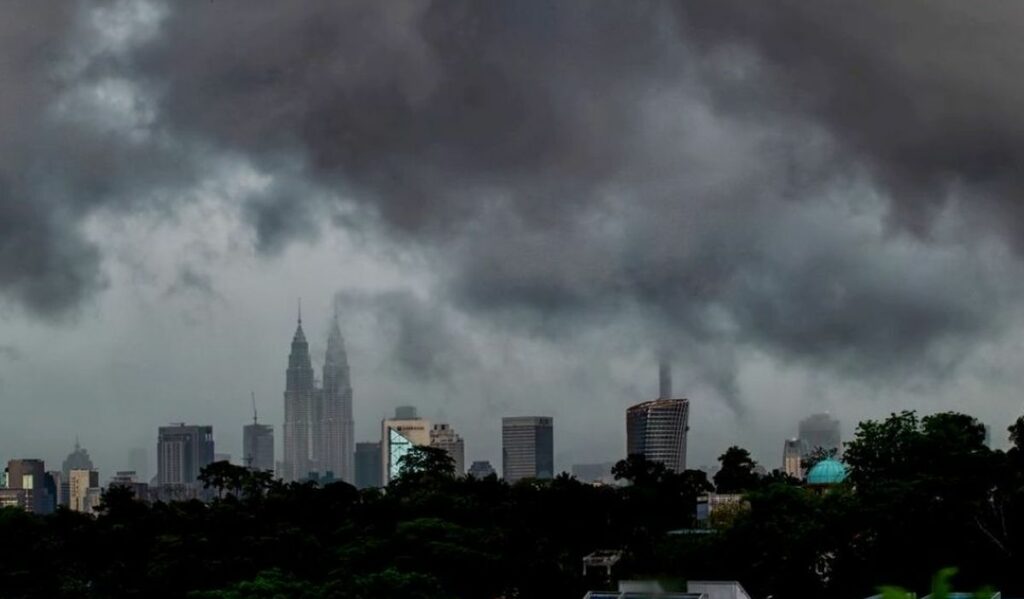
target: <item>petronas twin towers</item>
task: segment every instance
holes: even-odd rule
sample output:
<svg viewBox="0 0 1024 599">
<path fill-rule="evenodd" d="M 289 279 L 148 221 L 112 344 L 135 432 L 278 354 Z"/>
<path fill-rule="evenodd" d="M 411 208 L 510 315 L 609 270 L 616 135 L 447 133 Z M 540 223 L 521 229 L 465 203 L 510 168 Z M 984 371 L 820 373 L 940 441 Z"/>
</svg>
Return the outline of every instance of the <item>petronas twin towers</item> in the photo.
<svg viewBox="0 0 1024 599">
<path fill-rule="evenodd" d="M 302 328 L 302 319 L 300 313 L 289 356 L 286 374 L 284 436 L 284 459 L 281 477 L 286 481 L 302 480 L 314 473 L 327 477 L 329 473 L 335 477 L 350 482 L 354 480 L 354 433 L 352 410 L 352 391 L 346 352 L 337 317 L 333 318 L 328 337 L 325 359 L 322 371 L 322 387 L 317 387 L 311 362 L 309 346 Z"/>
</svg>

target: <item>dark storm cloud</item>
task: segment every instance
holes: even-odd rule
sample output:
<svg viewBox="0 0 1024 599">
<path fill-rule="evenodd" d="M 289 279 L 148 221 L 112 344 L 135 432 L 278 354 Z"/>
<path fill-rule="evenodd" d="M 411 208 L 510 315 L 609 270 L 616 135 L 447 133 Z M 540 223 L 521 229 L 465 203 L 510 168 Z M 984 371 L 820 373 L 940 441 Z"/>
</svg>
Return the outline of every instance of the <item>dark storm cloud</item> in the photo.
<svg viewBox="0 0 1024 599">
<path fill-rule="evenodd" d="M 74 230 L 74 209 L 65 205 L 59 191 L 46 184 L 47 178 L 45 123 L 41 110 L 60 89 L 48 74 L 54 63 L 61 57 L 74 20 L 73 5 L 45 5 L 31 2 L 20 2 L 5 8 L 10 13 L 0 23 L 0 81 L 4 89 L 0 96 L 0 294 L 37 314 L 53 314 L 68 308 L 98 287 L 98 255 Z"/>
<path fill-rule="evenodd" d="M 766 4 L 727 0 L 723 2 L 678 4 L 684 34 L 709 52 L 736 45 L 751 50 L 758 60 L 757 75 L 721 89 L 720 101 L 758 112 L 770 108 L 802 113 L 829 127 L 854 158 L 871 168 L 891 193 L 895 219 L 917 233 L 926 234 L 936 211 L 956 195 L 1007 235 L 1020 250 L 1024 245 L 1020 196 L 1024 189 L 1024 122 L 1020 110 L 1024 92 L 1019 75 L 1024 65 L 1024 42 L 1018 33 L 1024 20 L 1024 7 L 1018 3 L 936 1 L 850 3 L 788 1 Z"/>
<path fill-rule="evenodd" d="M 390 239 L 430 255 L 440 298 L 476 316 L 553 338 L 613 320 L 632 320 L 639 345 L 678 347 L 678 355 L 705 368 L 725 396 L 737 395 L 731 375 L 738 346 L 851 373 L 901 374 L 951 359 L 944 347 L 986 336 L 1001 326 L 1007 297 L 1017 297 L 1010 266 L 986 264 L 977 244 L 986 231 L 953 240 L 932 231 L 933 217 L 949 197 L 972 209 L 971 219 L 1015 237 L 1019 133 L 1016 7 L 951 4 L 773 4 L 771 8 L 747 4 L 446 2 L 169 3 L 157 37 L 120 56 L 100 56 L 82 76 L 131 81 L 153 99 L 145 136 L 130 143 L 95 133 L 95 124 L 70 129 L 79 151 L 60 149 L 56 180 L 75 194 L 26 204 L 24 220 L 44 233 L 23 238 L 36 265 L 5 277 L 4 264 L 19 264 L 17 250 L 0 249 L 0 281 L 6 294 L 25 300 L 58 286 L 53 310 L 72 305 L 100 281 L 97 255 L 75 232 L 75 220 L 95 209 L 138 210 L 175 203 L 132 190 L 187 189 L 205 155 L 241 157 L 274 182 L 243 200 L 242 215 L 257 233 L 257 249 L 268 255 L 313 232 L 319 208 L 340 198 L 373 213 Z M 442 379 L 451 366 L 429 340 L 446 336 L 435 314 L 407 296 L 389 296 L 373 303 L 394 316 L 397 360 L 411 372 Z M 31 113 L 57 92 L 36 81 L 49 62 L 34 67 L 12 66 L 32 91 L 19 106 Z M 889 213 L 919 236 L 874 226 Z M 18 215 L 17 190 L 0 193 L 4 214 Z"/>
<path fill-rule="evenodd" d="M 173 210 L 194 173 L 198 151 L 182 152 L 182 140 L 154 134 L 140 99 L 130 96 L 123 73 L 114 73 L 112 50 L 95 45 L 98 30 L 90 20 L 91 9 L 116 7 L 116 3 L 60 3 L 15 2 L 5 6 L 5 17 L 0 24 L 0 183 L 0 296 L 37 316 L 47 318 L 64 317 L 108 283 L 101 268 L 102 254 L 95 241 L 84 236 L 82 225 L 88 217 L 102 211 Z"/>
<path fill-rule="evenodd" d="M 385 292 L 373 294 L 344 292 L 336 295 L 335 304 L 340 313 L 370 313 L 375 317 L 386 338 L 381 339 L 390 357 L 389 363 L 396 365 L 406 374 L 420 381 L 450 382 L 459 368 L 472 370 L 476 365 L 469 340 L 457 330 L 441 305 L 407 292 Z"/>
</svg>

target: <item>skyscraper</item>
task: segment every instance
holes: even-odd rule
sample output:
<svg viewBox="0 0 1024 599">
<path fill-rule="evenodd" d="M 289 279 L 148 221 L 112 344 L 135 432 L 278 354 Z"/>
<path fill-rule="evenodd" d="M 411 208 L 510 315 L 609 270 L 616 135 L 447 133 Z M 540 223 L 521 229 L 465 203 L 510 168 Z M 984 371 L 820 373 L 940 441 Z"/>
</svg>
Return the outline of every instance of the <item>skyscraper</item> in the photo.
<svg viewBox="0 0 1024 599">
<path fill-rule="evenodd" d="M 335 313 L 329 332 L 323 369 L 322 408 L 320 424 L 323 453 L 320 457 L 321 468 L 326 472 L 332 472 L 335 477 L 351 482 L 354 477 L 354 428 L 352 408 L 353 395 L 346 351 L 337 318 Z"/>
<path fill-rule="evenodd" d="M 258 423 L 258 417 L 256 405 L 255 394 L 252 392 L 253 423 L 243 427 L 243 442 L 242 465 L 254 471 L 274 471 L 274 439 L 272 426 Z"/>
<path fill-rule="evenodd" d="M 295 481 L 308 476 L 309 472 L 317 469 L 311 458 L 314 447 L 313 433 L 315 429 L 316 391 L 308 344 L 303 331 L 300 311 L 296 330 L 293 337 L 286 373 L 286 385 L 284 395 L 284 470 L 281 474 L 284 481 Z"/>
<path fill-rule="evenodd" d="M 805 451 L 812 452 L 817 449 L 834 450 L 839 450 L 841 445 L 840 422 L 827 413 L 816 413 L 800 421 L 798 438 L 803 442 Z"/>
<path fill-rule="evenodd" d="M 148 501 L 150 496 L 149 487 L 147 483 L 140 481 L 136 471 L 128 470 L 124 471 L 117 471 L 110 481 L 108 488 L 121 487 L 129 489 L 137 500 L 144 501 Z"/>
<path fill-rule="evenodd" d="M 265 424 L 254 423 L 243 426 L 243 466 L 258 471 L 274 471 L 274 443 L 273 426 Z"/>
<path fill-rule="evenodd" d="M 72 511 L 92 513 L 95 509 L 94 498 L 98 496 L 99 486 L 99 472 L 91 469 L 72 469 L 69 474 L 69 506 Z"/>
<path fill-rule="evenodd" d="M 535 478 L 546 479 L 553 478 L 554 473 L 553 452 L 553 419 L 549 417 L 507 417 L 502 419 L 502 441 L 503 475 L 506 481 L 513 483 L 524 478 Z"/>
<path fill-rule="evenodd" d="M 803 478 L 802 458 L 807 454 L 803 441 L 798 438 L 793 438 L 785 440 L 783 459 L 783 471 L 790 476 L 799 479 Z"/>
<path fill-rule="evenodd" d="M 462 438 L 456 434 L 449 424 L 443 423 L 433 424 L 430 433 L 430 446 L 443 449 L 453 458 L 456 475 L 460 476 L 465 473 L 464 442 Z"/>
<path fill-rule="evenodd" d="M 350 481 L 354 476 L 354 428 L 352 412 L 352 390 L 346 352 L 336 313 L 329 331 L 323 369 L 323 388 L 316 387 L 309 349 L 303 330 L 300 311 L 286 370 L 284 438 L 284 460 L 280 474 L 286 481 L 301 480 L 313 472 Z"/>
<path fill-rule="evenodd" d="M 202 468 L 212 463 L 215 456 L 212 426 L 196 426 L 180 423 L 159 428 L 157 453 L 158 457 L 158 468 L 157 481 L 159 485 L 195 485 Z"/>
<path fill-rule="evenodd" d="M 382 485 L 386 485 L 401 472 L 401 458 L 408 453 L 413 446 L 430 446 L 430 423 L 426 420 L 418 418 L 396 418 L 382 420 L 381 453 L 381 479 Z"/>
<path fill-rule="evenodd" d="M 681 472 L 686 469 L 686 459 L 689 401 L 685 399 L 659 399 L 641 403 L 628 408 L 626 412 L 627 436 L 627 455 L 640 455 L 651 461 L 662 463 L 668 468 L 677 472 Z"/>
<path fill-rule="evenodd" d="M 95 468 L 89 455 L 88 451 L 80 446 L 78 438 L 76 437 L 74 448 L 72 452 L 67 456 L 62 465 L 62 472 L 65 480 L 67 480 L 71 469 L 83 469 L 90 470 Z"/>
<path fill-rule="evenodd" d="M 47 475 L 53 482 L 53 487 L 52 491 L 54 495 L 54 499 L 55 508 L 58 506 L 67 506 L 69 499 L 69 482 L 64 476 L 62 471 L 47 471 Z"/>
<path fill-rule="evenodd" d="M 8 461 L 7 470 L 9 497 L 5 498 L 4 505 L 19 505 L 32 513 L 43 514 L 51 513 L 55 506 L 55 495 L 52 488 L 53 480 L 47 476 L 43 460 L 37 459 L 14 459 Z"/>
<path fill-rule="evenodd" d="M 687 435 L 688 429 L 689 399 L 671 399 L 671 370 L 667 361 L 662 361 L 659 368 L 659 398 L 632 406 L 626 410 L 627 440 L 627 455 L 640 455 L 651 461 L 659 462 L 679 473 L 686 469 Z"/>
<path fill-rule="evenodd" d="M 381 446 L 379 442 L 362 442 L 356 443 L 355 452 L 355 486 L 360 489 L 382 486 L 381 477 L 382 473 L 381 458 Z"/>
</svg>

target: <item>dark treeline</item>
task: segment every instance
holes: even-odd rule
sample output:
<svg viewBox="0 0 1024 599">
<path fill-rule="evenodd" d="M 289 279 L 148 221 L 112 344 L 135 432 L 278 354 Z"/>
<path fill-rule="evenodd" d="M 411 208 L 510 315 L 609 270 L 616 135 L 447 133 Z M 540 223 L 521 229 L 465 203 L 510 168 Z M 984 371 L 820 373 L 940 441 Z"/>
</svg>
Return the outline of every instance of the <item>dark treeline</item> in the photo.
<svg viewBox="0 0 1024 599">
<path fill-rule="evenodd" d="M 713 482 L 697 471 L 674 473 L 635 457 L 618 463 L 614 473 L 631 484 L 619 487 L 585 485 L 565 475 L 550 481 L 526 481 L 510 486 L 493 477 L 482 480 L 455 476 L 446 453 L 424 447 L 411 453 L 402 475 L 385 490 L 358 490 L 346 484 L 283 484 L 222 462 L 205 469 L 204 480 L 219 495 L 214 501 L 146 504 L 134 500 L 126 488 L 114 488 L 105 493 L 102 513 L 97 518 L 64 510 L 44 518 L 13 509 L 0 510 L 0 594 L 4 597 L 190 597 L 203 599 L 257 597 L 376 599 L 505 598 L 580 598 L 596 581 L 583 579 L 581 557 L 597 549 L 623 549 L 616 578 L 737 579 L 755 596 L 863 598 L 884 584 L 924 590 L 933 574 L 947 565 L 959 568 L 956 584 L 962 588 L 995 587 L 1007 595 L 1024 595 L 1024 417 L 1010 428 L 1011 450 L 1004 452 L 986 448 L 984 427 L 969 416 L 947 412 L 922 418 L 908 412 L 862 423 L 844 454 L 850 475 L 845 483 L 821 494 L 778 472 L 759 478 L 747 451 L 730 447 Z M 713 532 L 693 533 L 695 503 L 715 485 L 723 492 L 744 492 L 747 505 L 715 514 Z"/>
</svg>

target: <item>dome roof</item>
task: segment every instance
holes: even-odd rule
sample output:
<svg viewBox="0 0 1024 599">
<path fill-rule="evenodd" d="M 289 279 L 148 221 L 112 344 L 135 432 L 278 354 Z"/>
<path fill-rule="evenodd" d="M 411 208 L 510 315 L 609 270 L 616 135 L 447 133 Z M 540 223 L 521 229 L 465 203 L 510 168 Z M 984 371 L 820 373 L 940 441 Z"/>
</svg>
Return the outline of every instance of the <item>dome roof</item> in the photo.
<svg viewBox="0 0 1024 599">
<path fill-rule="evenodd" d="M 807 474 L 807 483 L 810 485 L 829 485 L 841 483 L 846 479 L 846 469 L 844 465 L 835 459 L 829 458 L 817 463 Z"/>
</svg>

